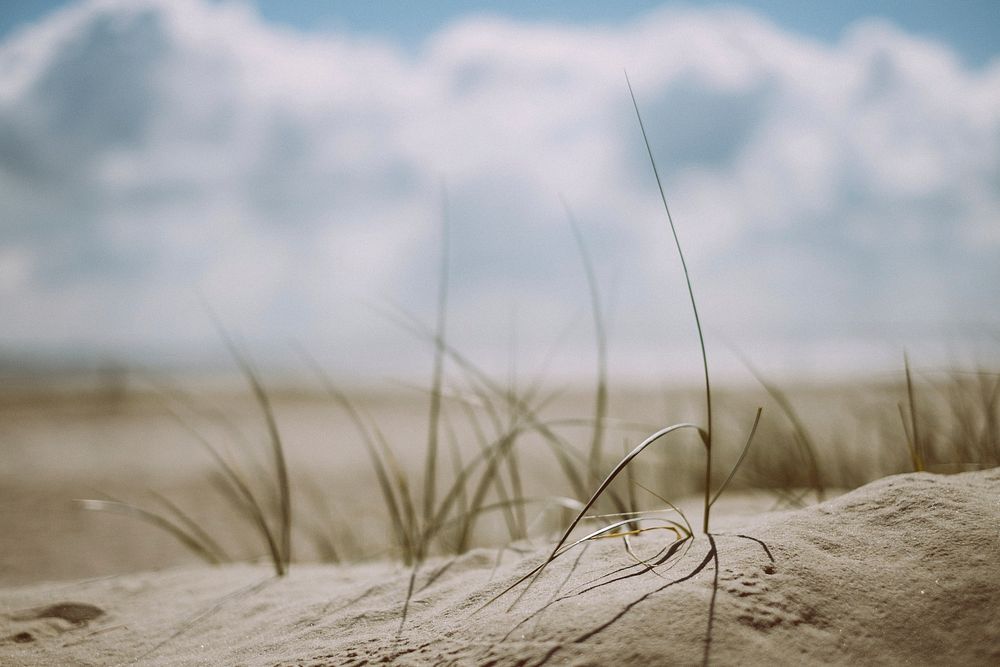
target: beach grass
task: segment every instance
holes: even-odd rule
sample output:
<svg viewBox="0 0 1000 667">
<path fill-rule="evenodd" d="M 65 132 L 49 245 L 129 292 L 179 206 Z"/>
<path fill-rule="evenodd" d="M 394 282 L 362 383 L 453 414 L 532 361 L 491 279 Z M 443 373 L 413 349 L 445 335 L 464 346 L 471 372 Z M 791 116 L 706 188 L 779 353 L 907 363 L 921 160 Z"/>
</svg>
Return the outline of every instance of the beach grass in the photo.
<svg viewBox="0 0 1000 667">
<path fill-rule="evenodd" d="M 234 461 L 176 412 L 171 412 L 194 437 L 213 462 L 219 489 L 241 517 L 254 527 L 261 542 L 265 546 L 276 576 L 285 576 L 292 561 L 292 523 L 291 486 L 281 434 L 275 416 L 270 397 L 253 365 L 213 315 L 220 335 L 247 383 L 265 424 L 273 459 L 273 469 L 254 476 Z M 154 494 L 164 509 L 149 509 L 117 500 L 83 499 L 76 501 L 82 509 L 122 514 L 136 518 L 166 531 L 197 555 L 214 564 L 228 560 L 228 556 L 204 527 L 172 501 L 161 495 Z M 190 403 L 188 397 L 182 392 L 171 390 L 170 395 Z M 272 512 L 268 496 L 274 492 L 277 496 L 276 506 Z M 252 465 L 253 459 L 246 458 L 246 462 Z"/>
<path fill-rule="evenodd" d="M 815 436 L 792 396 L 746 359 L 745 364 L 784 420 L 771 420 L 765 454 L 750 454 L 751 444 L 763 425 L 759 406 L 741 449 L 725 449 L 719 423 L 734 423 L 738 407 L 720 411 L 692 278 L 635 93 L 626 74 L 626 84 L 684 282 L 698 344 L 703 380 L 700 389 L 703 421 L 687 420 L 646 430 L 647 435 L 617 460 L 607 457 L 609 433 L 623 424 L 611 415 L 607 324 L 601 289 L 585 233 L 565 198 L 562 204 L 581 265 L 589 299 L 594 338 L 595 374 L 590 415 L 553 419 L 545 413 L 559 392 L 545 392 L 541 376 L 525 387 L 497 380 L 453 345 L 448 334 L 449 271 L 451 252 L 447 190 L 443 188 L 435 313 L 431 327 L 401 308 L 387 313 L 389 318 L 432 348 L 421 465 L 403 464 L 398 453 L 413 446 L 412 431 L 404 442 L 395 441 L 380 422 L 306 352 L 301 355 L 338 412 L 340 436 L 352 429 L 368 461 L 372 494 L 380 495 L 385 527 L 392 544 L 385 554 L 416 570 L 431 555 L 458 555 L 478 544 L 477 532 L 486 517 L 499 517 L 504 528 L 492 542 L 503 548 L 541 535 L 555 540 L 547 560 L 522 581 L 537 575 L 550 562 L 591 539 L 621 538 L 629 551 L 628 537 L 652 530 L 665 530 L 683 543 L 696 538 L 686 516 L 666 519 L 659 513 L 679 511 L 662 493 L 640 480 L 632 463 L 682 433 L 694 433 L 701 446 L 695 460 L 677 450 L 659 458 L 660 483 L 681 493 L 696 487 L 701 496 L 701 534 L 711 535 L 711 510 L 724 490 L 735 484 L 743 462 L 749 460 L 744 486 L 765 488 L 787 506 L 803 505 L 809 492 L 822 502 L 831 487 L 854 486 L 897 469 L 898 460 L 890 452 L 882 469 L 875 469 L 870 458 L 858 463 Z M 243 377 L 261 420 L 268 445 L 268 461 L 259 461 L 249 444 L 234 454 L 201 433 L 178 411 L 167 407 L 210 457 L 216 483 L 227 504 L 251 527 L 278 577 L 291 567 L 295 530 L 320 547 L 323 559 L 350 560 L 349 549 L 326 536 L 346 530 L 324 531 L 313 516 L 293 524 L 293 499 L 308 494 L 317 499 L 325 491 L 305 488 L 291 474 L 272 396 L 250 358 L 212 314 L 221 337 Z M 884 451 L 907 451 L 909 470 L 966 469 L 1000 464 L 1000 374 L 978 371 L 940 381 L 925 375 L 923 388 L 907 354 L 903 358 L 903 395 L 895 407 L 902 425 Z M 154 508 L 110 498 L 81 500 L 84 509 L 125 514 L 164 530 L 204 561 L 216 564 L 234 559 L 218 536 L 178 503 L 153 492 Z M 536 458 L 540 449 L 548 452 L 554 462 L 545 493 L 527 489 L 524 456 Z M 170 387 L 160 393 L 189 412 L 203 410 L 194 399 Z M 543 515 L 554 508 L 566 515 L 556 531 L 551 524 L 538 531 Z M 722 482 L 716 468 L 719 455 L 732 452 L 736 461 Z M 582 522 L 611 521 L 575 540 L 571 537 Z M 566 435 L 564 427 L 587 427 L 587 438 Z M 653 508 L 639 501 L 639 489 L 659 503 Z"/>
</svg>

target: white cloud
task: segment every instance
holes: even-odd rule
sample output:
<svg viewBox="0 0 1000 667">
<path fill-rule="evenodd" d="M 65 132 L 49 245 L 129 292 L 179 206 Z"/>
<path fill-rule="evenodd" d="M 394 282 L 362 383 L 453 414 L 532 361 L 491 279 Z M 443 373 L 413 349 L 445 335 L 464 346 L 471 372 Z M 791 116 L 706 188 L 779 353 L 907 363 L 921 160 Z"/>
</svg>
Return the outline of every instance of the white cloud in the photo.
<svg viewBox="0 0 1000 667">
<path fill-rule="evenodd" d="M 93 0 L 62 11 L 0 43 L 0 289 L 0 340 L 11 346 L 117 346 L 203 342 L 212 338 L 194 296 L 200 290 L 244 337 L 272 342 L 289 337 L 346 350 L 343 364 L 405 366 L 413 348 L 373 328 L 365 303 L 393 300 L 425 316 L 431 309 L 443 180 L 447 182 L 453 226 L 454 334 L 474 347 L 505 346 L 512 319 L 529 359 L 587 306 L 586 288 L 558 196 L 566 196 L 590 239 L 608 293 L 615 284 L 617 358 L 624 367 L 658 371 L 644 356 L 691 340 L 682 280 L 621 73 L 627 67 L 639 100 L 711 334 L 734 341 L 771 336 L 777 350 L 798 340 L 803 349 L 837 349 L 828 339 L 902 336 L 917 326 L 934 330 L 959 320 L 997 320 L 1000 242 L 1000 64 L 969 70 L 947 49 L 878 22 L 859 24 L 841 43 L 826 45 L 787 33 L 748 12 L 724 10 L 661 11 L 620 27 L 532 25 L 494 18 L 466 18 L 433 35 L 416 55 L 387 44 L 340 33 L 304 34 L 265 24 L 245 5 L 186 0 Z M 566 346 L 586 356 L 586 326 Z"/>
</svg>

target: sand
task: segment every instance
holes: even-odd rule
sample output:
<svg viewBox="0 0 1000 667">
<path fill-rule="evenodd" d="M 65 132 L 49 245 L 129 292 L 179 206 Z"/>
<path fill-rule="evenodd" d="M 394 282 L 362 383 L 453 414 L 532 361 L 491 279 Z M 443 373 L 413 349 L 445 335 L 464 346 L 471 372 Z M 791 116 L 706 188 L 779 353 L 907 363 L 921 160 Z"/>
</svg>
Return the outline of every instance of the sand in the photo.
<svg viewBox="0 0 1000 667">
<path fill-rule="evenodd" d="M 0 665 L 301 665 L 432 664 L 522 665 L 557 664 L 832 664 L 1000 665 L 1000 469 L 948 476 L 917 473 L 885 478 L 825 503 L 801 510 L 719 520 L 713 530 L 717 568 L 707 536 L 699 536 L 672 569 L 638 573 L 638 566 L 606 576 L 632 563 L 619 540 L 599 540 L 552 563 L 536 583 L 517 600 L 523 585 L 493 603 L 482 606 L 545 558 L 545 547 L 525 556 L 479 549 L 454 560 L 433 560 L 420 569 L 405 623 L 399 628 L 410 571 L 394 563 L 341 566 L 296 565 L 288 577 L 275 580 L 264 566 L 193 567 L 80 581 L 9 587 L 0 592 Z M 654 531 L 633 541 L 639 556 L 653 555 L 669 538 Z"/>
</svg>

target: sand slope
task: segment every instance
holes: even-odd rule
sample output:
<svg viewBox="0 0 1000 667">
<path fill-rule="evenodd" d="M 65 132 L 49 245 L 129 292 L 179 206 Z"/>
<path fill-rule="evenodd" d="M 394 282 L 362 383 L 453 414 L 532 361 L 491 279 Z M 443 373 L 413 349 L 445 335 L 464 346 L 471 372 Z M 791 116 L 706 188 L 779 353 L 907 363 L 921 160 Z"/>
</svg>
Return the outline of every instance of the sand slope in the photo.
<svg viewBox="0 0 1000 667">
<path fill-rule="evenodd" d="M 595 587 L 604 575 L 631 562 L 618 540 L 603 540 L 553 563 L 511 610 L 512 594 L 477 612 L 478 607 L 540 561 L 545 550 L 523 559 L 509 555 L 496 567 L 496 552 L 476 550 L 455 561 L 434 561 L 420 571 L 404 629 L 397 633 L 409 573 L 397 565 L 299 566 L 284 580 L 269 579 L 267 568 L 250 565 L 173 570 L 66 584 L 38 585 L 0 590 L 0 664 L 304 665 L 421 664 L 703 664 L 707 646 L 709 664 L 1000 664 L 1000 469 L 950 476 L 911 474 L 886 478 L 814 508 L 719 523 L 715 537 L 719 567 L 710 643 L 706 644 L 715 570 L 706 536 L 699 537 L 676 566 L 658 574 L 647 572 Z M 653 555 L 667 539 L 653 533 L 634 542 L 641 554 Z"/>
</svg>

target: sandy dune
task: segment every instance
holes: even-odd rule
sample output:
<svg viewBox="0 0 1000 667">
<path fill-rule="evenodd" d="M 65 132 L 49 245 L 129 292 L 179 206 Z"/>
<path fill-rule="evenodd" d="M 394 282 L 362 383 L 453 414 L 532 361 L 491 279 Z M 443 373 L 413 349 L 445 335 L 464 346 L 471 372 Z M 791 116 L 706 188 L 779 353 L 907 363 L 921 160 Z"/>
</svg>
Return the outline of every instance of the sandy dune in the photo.
<svg viewBox="0 0 1000 667">
<path fill-rule="evenodd" d="M 287 578 L 274 580 L 262 566 L 179 569 L 78 582 L 9 588 L 0 592 L 0 663 L 7 665 L 69 664 L 234 665 L 488 664 L 703 664 L 749 664 L 1000 664 L 1000 469 L 950 476 L 912 474 L 890 477 L 809 509 L 719 522 L 713 539 L 718 549 L 718 570 L 703 535 L 670 570 L 638 573 L 618 540 L 602 540 L 554 562 L 522 598 L 523 585 L 484 608 L 480 607 L 544 558 L 544 550 L 522 558 L 479 549 L 454 561 L 434 560 L 420 570 L 405 624 L 399 628 L 409 573 L 398 565 L 297 566 Z M 639 556 L 654 555 L 667 539 L 651 534 L 635 541 Z M 708 614 L 715 587 L 714 613 Z"/>
</svg>

